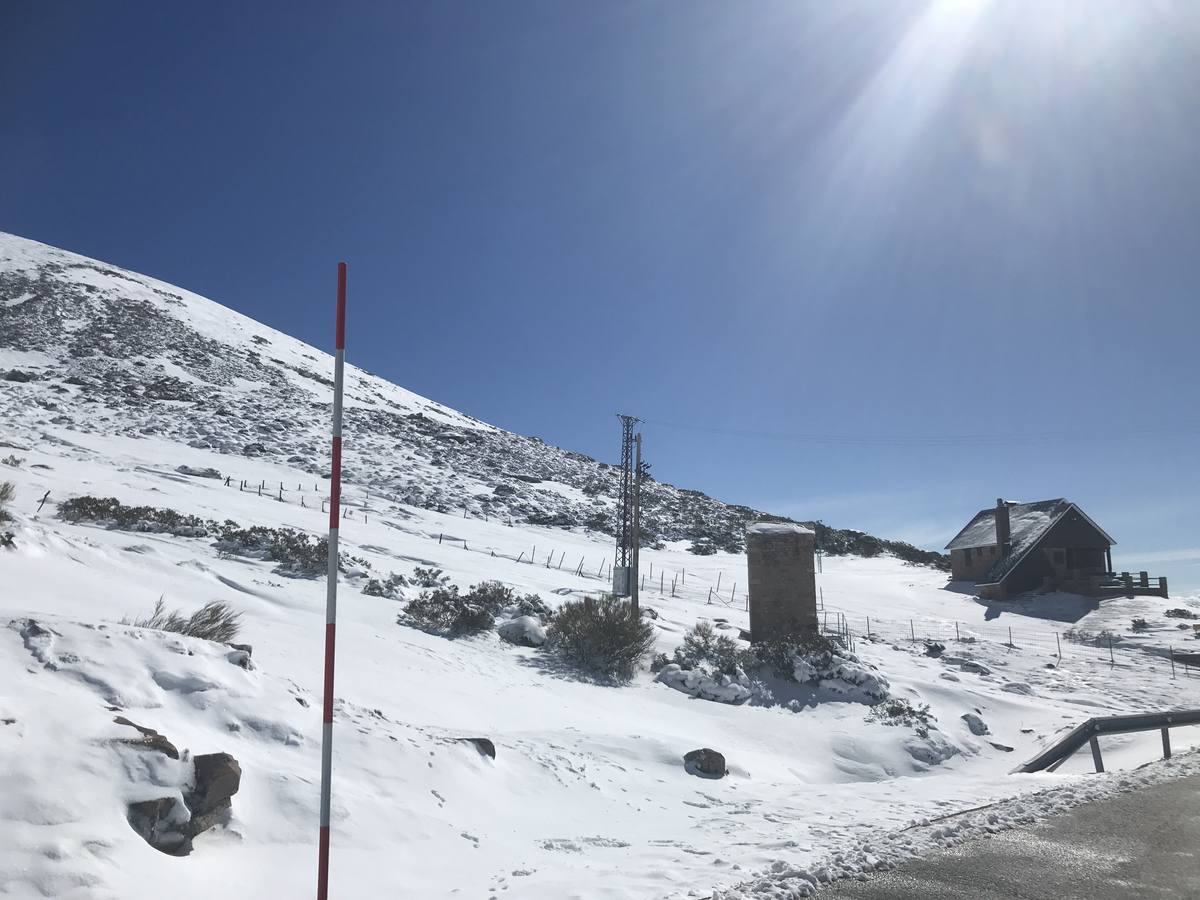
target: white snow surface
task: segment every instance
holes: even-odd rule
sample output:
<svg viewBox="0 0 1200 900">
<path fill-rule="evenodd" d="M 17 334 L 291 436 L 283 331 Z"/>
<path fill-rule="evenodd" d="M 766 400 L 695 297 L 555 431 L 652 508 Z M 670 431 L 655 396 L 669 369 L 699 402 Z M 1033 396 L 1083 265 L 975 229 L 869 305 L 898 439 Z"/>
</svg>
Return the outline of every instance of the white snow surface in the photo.
<svg viewBox="0 0 1200 900">
<path fill-rule="evenodd" d="M 1011 769 L 1089 716 L 1199 705 L 1200 678 L 1172 677 L 1163 649 L 1180 641 L 1165 607 L 1200 608 L 1200 600 L 1143 598 L 1100 606 L 1055 595 L 1033 604 L 991 604 L 947 587 L 945 574 L 886 558 L 826 557 L 818 580 L 831 626 L 841 616 L 857 636 L 855 654 L 888 682 L 892 697 L 930 706 L 937 728 L 923 744 L 911 728 L 868 719 L 869 707 L 798 686 L 774 706 L 712 702 L 657 682 L 645 669 L 626 687 L 595 684 L 559 667 L 542 650 L 505 643 L 496 633 L 452 641 L 396 624 L 402 601 L 362 594 L 365 579 L 435 564 L 462 588 L 493 578 L 551 604 L 605 588 L 596 567 L 613 553 L 609 537 L 583 529 L 524 525 L 407 505 L 364 479 L 346 484 L 341 549 L 361 559 L 339 583 L 331 877 L 334 897 L 796 898 L 827 877 L 885 867 L 913 852 L 1033 819 L 1102 793 L 1196 769 L 1197 733 L 1173 732 L 1176 759 L 1129 771 L 1156 758 L 1156 735 L 1105 738 L 1106 776 L 1089 774 L 1090 759 L 1078 757 L 1054 774 L 1011 775 Z M 13 547 L 0 558 L 0 896 L 114 899 L 311 896 L 316 869 L 325 581 L 285 577 L 268 562 L 222 555 L 208 538 L 113 530 L 57 519 L 54 502 L 84 493 L 249 525 L 285 526 L 322 536 L 327 485 L 306 463 L 235 454 L 217 440 L 183 440 L 173 431 L 129 433 L 109 408 L 46 381 L 0 384 L 0 454 L 17 457 L 0 475 L 15 484 Z M 188 765 L 120 742 L 133 731 L 114 722 L 117 715 L 159 732 L 189 754 L 229 752 L 243 768 L 230 825 L 201 834 L 188 858 L 167 857 L 150 848 L 125 822 L 127 802 L 181 794 Z M 675 543 L 643 553 L 641 568 L 665 573 L 663 593 L 652 577 L 641 602 L 656 611 L 657 650 L 670 654 L 693 624 L 706 619 L 732 636 L 749 625 L 742 601 L 708 604 L 710 588 L 745 583 L 745 557 L 723 553 L 696 557 Z M 208 301 L 138 276 L 134 289 L 241 353 L 262 336 L 283 361 L 320 369 L 315 350 Z M 241 640 L 254 646 L 250 669 L 229 646 L 120 624 L 122 618 L 147 615 L 158 598 L 187 614 L 218 598 L 243 613 Z M 346 466 L 450 480 L 455 473 L 427 459 L 386 458 L 382 444 L 347 430 Z M 491 427 L 357 373 L 350 383 L 467 430 Z M 709 781 L 685 773 L 682 756 L 703 746 L 725 754 L 730 775 Z M 1065 641 L 1060 665 L 1054 635 L 1067 627 L 1118 634 L 1114 653 Z M 26 242 L 0 241 L 3 267 L 33 265 Z M 0 349 L 0 370 L 33 365 L 31 351 Z M 166 421 L 172 401 L 167 400 L 135 409 L 142 422 Z M 324 404 L 326 387 L 295 371 L 286 376 Z M 945 640 L 944 658 L 931 658 L 909 634 Z M 488 737 L 497 748 L 495 761 L 479 753 L 464 737 Z M 186 475 L 178 467 L 217 469 L 233 481 Z M 975 737 L 961 717 L 981 715 L 991 734 Z M 1153 620 L 1150 633 L 1130 633 L 1132 614 Z M 245 399 L 231 379 L 230 405 Z M 114 279 L 81 268 L 79 278 Z M 996 802 L 989 810 L 942 818 Z"/>
<path fill-rule="evenodd" d="M 749 526 L 746 530 L 746 534 L 814 534 L 813 530 L 801 525 L 793 523 L 761 522 Z"/>
</svg>

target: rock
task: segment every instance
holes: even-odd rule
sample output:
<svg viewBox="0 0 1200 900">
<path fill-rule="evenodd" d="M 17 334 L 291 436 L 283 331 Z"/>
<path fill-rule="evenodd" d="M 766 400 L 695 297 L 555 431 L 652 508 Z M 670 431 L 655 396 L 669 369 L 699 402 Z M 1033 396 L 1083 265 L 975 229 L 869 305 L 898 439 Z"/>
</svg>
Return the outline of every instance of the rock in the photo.
<svg viewBox="0 0 1200 900">
<path fill-rule="evenodd" d="M 499 636 L 507 642 L 523 646 L 538 647 L 545 643 L 547 636 L 547 631 L 535 616 L 523 615 L 503 623 L 498 628 Z"/>
<path fill-rule="evenodd" d="M 652 608 L 648 607 L 640 607 L 640 616 L 653 620 L 657 620 L 659 616 L 658 612 Z"/>
<path fill-rule="evenodd" d="M 985 735 L 989 733 L 989 729 L 985 722 L 977 715 L 973 713 L 964 713 L 961 717 L 968 727 L 972 734 L 979 736 Z"/>
<path fill-rule="evenodd" d="M 25 383 L 38 380 L 38 375 L 34 373 L 26 372 L 17 369 L 7 370 L 4 376 L 4 380 L 12 382 Z"/>
<path fill-rule="evenodd" d="M 685 769 L 690 774 L 708 778 L 721 778 L 728 774 L 725 757 L 720 753 L 709 748 L 704 748 L 688 752 L 684 755 Z"/>
<path fill-rule="evenodd" d="M 247 671 L 253 671 L 255 667 L 253 662 L 249 653 L 243 650 L 231 650 L 226 656 L 227 661 Z"/>
<path fill-rule="evenodd" d="M 924 646 L 925 655 L 934 658 L 940 657 L 946 649 L 944 644 L 932 641 L 927 641 Z"/>
<path fill-rule="evenodd" d="M 243 651 L 248 656 L 252 656 L 252 652 L 253 650 L 252 645 L 240 643 L 230 643 L 226 645 L 234 650 Z"/>
<path fill-rule="evenodd" d="M 193 819 L 230 808 L 230 798 L 239 791 L 241 771 L 238 761 L 228 753 L 198 754 L 194 759 L 195 785 L 188 797 L 188 804 L 192 812 Z"/>
<path fill-rule="evenodd" d="M 496 751 L 494 743 L 490 739 L 478 737 L 458 738 L 459 742 L 472 743 L 481 755 L 485 755 L 492 759 L 496 759 Z"/>
<path fill-rule="evenodd" d="M 141 726 L 129 720 L 123 716 L 117 716 L 113 719 L 116 724 L 130 727 L 139 732 L 140 738 L 119 739 L 121 743 L 161 752 L 172 759 L 180 759 L 178 749 L 166 738 L 155 730 Z"/>
<path fill-rule="evenodd" d="M 186 831 L 189 819 L 186 809 L 177 797 L 163 797 L 129 804 L 127 808 L 127 820 L 133 829 L 154 848 L 169 855 L 184 856 L 191 852 L 191 840 Z"/>
<path fill-rule="evenodd" d="M 1035 694 L 1033 689 L 1028 683 L 1015 682 L 1011 682 L 1003 685 L 1001 689 L 1006 692 L 1029 696 Z"/>
<path fill-rule="evenodd" d="M 994 748 L 1001 751 L 1006 752 L 1013 752 L 1014 748 L 1009 746 L 994 742 L 989 741 L 989 744 Z"/>
<path fill-rule="evenodd" d="M 188 476 L 216 479 L 222 478 L 221 474 L 217 469 L 210 467 L 194 467 L 186 465 L 178 465 L 175 471 Z"/>
</svg>

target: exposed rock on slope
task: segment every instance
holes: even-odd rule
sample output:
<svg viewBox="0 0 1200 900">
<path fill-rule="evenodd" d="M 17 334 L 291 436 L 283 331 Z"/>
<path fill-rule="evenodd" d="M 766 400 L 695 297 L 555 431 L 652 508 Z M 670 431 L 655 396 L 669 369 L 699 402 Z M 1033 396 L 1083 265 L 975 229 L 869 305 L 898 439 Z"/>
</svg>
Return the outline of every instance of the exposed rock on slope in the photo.
<svg viewBox="0 0 1200 900">
<path fill-rule="evenodd" d="M 206 299 L 155 280 L 21 238 L 0 234 L 0 348 L 15 351 L 19 366 L 0 396 L 0 411 L 28 424 L 136 437 L 153 435 L 236 456 L 286 461 L 318 478 L 325 474 L 332 360 L 328 355 Z M 346 432 L 353 437 L 346 478 L 403 504 L 559 527 L 612 532 L 619 471 L 605 463 L 479 422 L 351 366 L 347 372 Z M 739 552 L 744 525 L 766 514 L 652 480 L 645 486 L 643 541 L 690 540 L 698 553 L 713 548 Z M 816 526 L 825 553 L 873 555 L 888 551 L 911 561 L 944 567 L 944 556 L 864 534 Z"/>
</svg>

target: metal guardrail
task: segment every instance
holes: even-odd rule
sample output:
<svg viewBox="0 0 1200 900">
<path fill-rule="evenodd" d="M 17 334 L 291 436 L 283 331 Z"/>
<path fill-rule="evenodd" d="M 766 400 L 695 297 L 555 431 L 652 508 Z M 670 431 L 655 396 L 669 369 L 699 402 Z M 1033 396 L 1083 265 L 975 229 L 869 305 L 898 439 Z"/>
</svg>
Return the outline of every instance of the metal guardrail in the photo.
<svg viewBox="0 0 1200 900">
<path fill-rule="evenodd" d="M 1105 772 L 1098 739 L 1101 734 L 1112 735 L 1162 730 L 1163 758 L 1171 757 L 1169 728 L 1187 725 L 1200 725 L 1200 709 L 1192 709 L 1130 715 L 1092 718 L 1081 724 L 1049 748 L 1014 770 L 1014 773 L 1029 773 L 1055 770 L 1086 743 L 1090 745 L 1096 772 Z"/>
</svg>

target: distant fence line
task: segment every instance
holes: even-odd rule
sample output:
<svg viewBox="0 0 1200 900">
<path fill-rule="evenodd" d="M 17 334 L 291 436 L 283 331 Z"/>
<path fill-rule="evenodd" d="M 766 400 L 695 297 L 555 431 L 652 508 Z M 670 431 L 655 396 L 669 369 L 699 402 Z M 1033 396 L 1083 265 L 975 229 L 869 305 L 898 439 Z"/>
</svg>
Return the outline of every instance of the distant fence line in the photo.
<svg viewBox="0 0 1200 900">
<path fill-rule="evenodd" d="M 888 620 L 824 604 L 823 587 L 817 599 L 822 631 L 842 635 L 852 643 L 883 638 L 894 643 L 938 642 L 948 647 L 954 644 L 966 646 L 981 640 L 999 644 L 1013 651 L 1034 648 L 1054 653 L 1061 665 L 1065 646 L 1109 657 L 1110 665 L 1126 665 L 1128 659 L 1170 668 L 1173 675 L 1181 668 L 1190 675 L 1190 667 L 1175 664 L 1173 644 L 1160 654 L 1124 643 L 1119 635 L 1108 631 L 1092 632 L 1075 628 L 1053 631 L 984 624 L 967 624 L 941 619 Z M 656 580 L 652 561 L 641 575 L 639 590 L 644 600 L 680 600 L 722 608 L 748 610 L 748 597 L 744 588 L 739 595 L 737 582 L 724 582 L 724 572 L 719 570 L 714 583 L 693 572 L 660 568 Z M 611 584 L 612 558 L 603 556 L 593 569 L 586 554 L 567 565 L 567 551 L 557 547 L 543 548 L 544 557 L 539 557 L 538 545 L 532 545 L 528 556 L 521 550 L 516 557 L 490 548 L 470 548 L 466 539 L 450 537 L 443 532 L 437 535 L 439 544 L 460 547 L 466 552 L 487 553 L 492 557 L 558 570 L 565 570 L 577 577 Z M 321 503 L 308 506 L 303 500 L 306 493 L 320 494 L 320 482 L 314 482 L 310 493 L 301 481 L 291 490 L 289 482 L 260 480 L 256 483 L 226 475 L 224 485 L 284 503 L 288 494 L 299 494 L 300 506 L 327 513 L 328 495 L 321 496 Z M 364 487 L 358 510 L 367 522 L 371 495 L 397 505 L 410 505 L 389 493 Z M 342 518 L 353 519 L 355 509 L 344 492 L 342 502 L 346 509 Z M 481 519 L 513 526 L 512 518 L 492 519 L 485 514 Z M 433 540 L 432 533 L 413 530 L 411 534 Z M 468 508 L 463 507 L 464 518 L 474 518 Z"/>
</svg>

